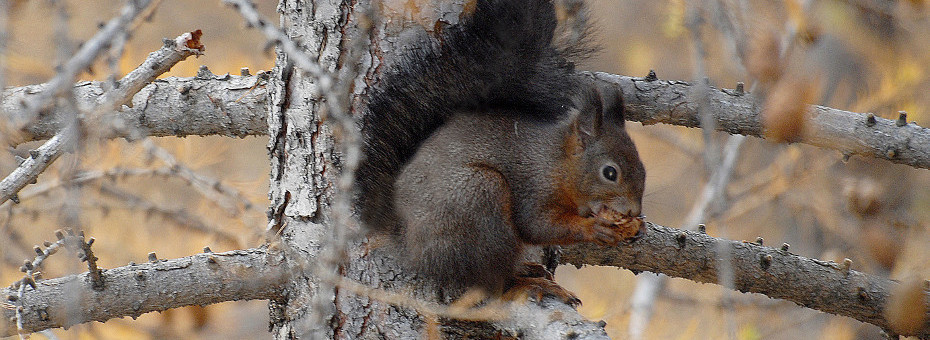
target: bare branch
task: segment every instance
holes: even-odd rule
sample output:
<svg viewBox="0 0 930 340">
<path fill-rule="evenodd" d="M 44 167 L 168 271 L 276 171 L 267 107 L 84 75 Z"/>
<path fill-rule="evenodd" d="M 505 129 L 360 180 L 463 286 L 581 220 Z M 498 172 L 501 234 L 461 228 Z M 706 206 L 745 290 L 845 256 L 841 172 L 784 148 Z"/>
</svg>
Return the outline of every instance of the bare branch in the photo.
<svg viewBox="0 0 930 340">
<path fill-rule="evenodd" d="M 846 155 L 860 155 L 883 159 L 919 168 L 930 169 L 930 130 L 912 123 L 901 126 L 892 120 L 880 118 L 870 114 L 850 112 L 821 106 L 810 106 L 807 125 L 811 128 L 802 137 L 801 143 L 837 150 Z M 700 118 L 697 112 L 697 104 L 691 93 L 691 84 L 679 81 L 649 80 L 642 78 L 615 75 L 603 73 L 593 73 L 591 77 L 615 84 L 623 90 L 627 113 L 625 118 L 647 124 L 663 123 L 691 127 L 700 127 Z M 761 109 L 754 96 L 729 90 L 711 89 L 708 103 L 716 121 L 717 129 L 728 133 L 764 137 L 764 130 Z"/>
<path fill-rule="evenodd" d="M 204 305 L 235 300 L 276 299 L 282 296 L 287 279 L 281 255 L 263 248 L 255 248 L 221 253 L 207 253 L 176 259 L 129 265 L 104 271 L 106 283 L 103 290 L 94 290 L 87 273 L 47 280 L 37 281 L 35 289 L 27 288 L 24 297 L 15 303 L 25 306 L 23 313 L 23 329 L 32 332 L 93 321 L 102 321 L 127 316 L 136 317 L 145 313 L 192 305 Z M 17 326 L 9 320 L 15 319 L 13 310 L 0 309 L 0 337 L 16 335 Z M 8 288 L 3 288 L 0 293 L 4 300 L 17 294 Z"/>
<path fill-rule="evenodd" d="M 12 122 L 14 127 L 29 125 L 40 111 L 46 108 L 56 96 L 70 88 L 77 76 L 91 65 L 103 51 L 109 47 L 115 37 L 123 32 L 130 23 L 151 4 L 152 0 L 129 1 L 123 8 L 120 15 L 106 23 L 92 38 L 83 43 L 74 56 L 64 63 L 53 78 L 48 82 L 46 90 L 39 94 L 28 103 L 28 108 L 24 115 Z"/>
<path fill-rule="evenodd" d="M 98 99 L 98 103 L 106 103 L 114 109 L 130 101 L 136 93 L 160 75 L 168 71 L 178 63 L 193 55 L 202 55 L 204 48 L 199 39 L 202 34 L 200 30 L 184 33 L 173 40 L 165 40 L 162 48 L 148 55 L 141 65 L 122 78 L 116 86 L 105 94 L 102 98 Z"/>
<path fill-rule="evenodd" d="M 181 78 L 173 77 L 158 79 L 141 89 L 133 98 L 131 103 L 115 114 L 100 116 L 94 123 L 103 138 L 124 138 L 137 139 L 147 136 L 221 135 L 233 137 L 240 137 L 268 134 L 265 114 L 267 95 L 265 87 L 268 74 L 263 72 L 252 76 L 223 75 L 206 78 Z M 71 113 L 57 110 L 40 112 L 34 123 L 23 127 L 11 142 L 20 143 L 51 138 L 68 123 Z M 42 84 L 7 89 L 0 100 L 0 113 L 5 121 L 23 115 L 25 109 L 22 104 L 32 96 L 45 90 L 49 85 Z M 79 106 L 96 102 L 105 90 L 105 82 L 78 82 L 72 90 Z"/>
<path fill-rule="evenodd" d="M 725 240 L 690 231 L 668 228 L 647 222 L 645 236 L 631 244 L 614 247 L 601 247 L 590 245 L 566 247 L 562 255 L 562 262 L 578 265 L 599 265 L 623 267 L 635 271 L 651 271 L 704 283 L 719 283 L 720 250 L 725 249 L 730 252 L 734 288 L 739 291 L 759 293 L 770 297 L 791 301 L 803 306 L 833 314 L 845 316 L 876 325 L 884 329 L 890 329 L 890 325 L 883 312 L 891 292 L 900 283 L 888 279 L 852 270 L 846 265 L 812 259 L 792 254 L 787 251 L 763 246 L 755 243 Z M 902 334 L 930 338 L 930 308 L 928 308 L 923 325 L 916 334 Z"/>
<path fill-rule="evenodd" d="M 110 137 L 129 137 L 135 127 L 152 136 L 222 135 L 240 137 L 267 134 L 265 75 L 254 76 L 219 76 L 212 79 L 182 78 L 171 78 L 160 80 L 142 90 L 133 102 L 134 106 L 119 113 L 109 124 L 125 126 Z M 839 151 L 845 155 L 858 155 L 878 158 L 919 168 L 930 169 L 930 130 L 911 123 L 900 127 L 893 120 L 820 106 L 812 106 L 810 112 L 812 130 L 799 142 Z M 660 80 L 648 81 L 642 78 L 600 73 L 594 73 L 594 77 L 614 84 L 623 90 L 628 119 L 649 124 L 661 123 L 691 127 L 700 126 L 696 105 L 690 98 L 690 83 Z M 717 120 L 717 128 L 728 133 L 764 137 L 760 108 L 751 94 L 741 94 L 733 90 L 711 90 L 710 104 Z M 51 113 L 40 116 L 36 124 L 23 129 L 24 135 L 19 142 L 49 138 L 61 125 L 61 113 Z M 46 84 L 11 89 L 4 92 L 3 109 L 8 112 L 21 112 L 22 108 L 18 99 L 40 91 Z M 78 98 L 91 98 L 101 92 L 99 82 L 82 82 L 76 88 Z"/>
<path fill-rule="evenodd" d="M 18 202 L 17 192 L 30 183 L 35 183 L 38 176 L 72 144 L 77 131 L 75 125 L 70 125 L 59 132 L 52 138 L 38 148 L 30 152 L 30 157 L 22 161 L 22 163 L 0 182 L 0 204 L 12 199 L 13 202 Z"/>
</svg>

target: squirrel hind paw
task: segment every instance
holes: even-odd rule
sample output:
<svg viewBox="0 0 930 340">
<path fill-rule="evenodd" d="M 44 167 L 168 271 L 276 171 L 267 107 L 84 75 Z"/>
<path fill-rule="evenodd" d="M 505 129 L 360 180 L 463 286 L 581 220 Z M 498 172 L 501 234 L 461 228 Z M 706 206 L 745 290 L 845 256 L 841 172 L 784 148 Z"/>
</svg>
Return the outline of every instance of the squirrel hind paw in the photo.
<svg viewBox="0 0 930 340">
<path fill-rule="evenodd" d="M 574 308 L 576 308 L 582 304 L 581 300 L 571 292 L 549 279 L 541 277 L 515 277 L 512 285 L 502 294 L 502 299 L 506 301 L 517 302 L 530 301 L 540 305 L 545 297 L 553 298 Z"/>
<path fill-rule="evenodd" d="M 533 262 L 525 262 L 517 268 L 516 272 L 516 276 L 521 277 L 544 278 L 550 280 L 554 280 L 554 276 L 546 267 L 541 264 Z"/>
</svg>

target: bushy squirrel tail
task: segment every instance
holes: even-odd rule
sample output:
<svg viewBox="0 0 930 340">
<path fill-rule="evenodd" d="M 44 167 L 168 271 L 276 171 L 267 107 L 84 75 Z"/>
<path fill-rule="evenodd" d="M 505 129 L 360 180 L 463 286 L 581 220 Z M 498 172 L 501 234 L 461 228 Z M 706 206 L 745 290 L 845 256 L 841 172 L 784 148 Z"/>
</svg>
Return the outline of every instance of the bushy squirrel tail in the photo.
<svg viewBox="0 0 930 340">
<path fill-rule="evenodd" d="M 574 39 L 570 46 L 558 46 L 553 42 L 557 27 L 555 8 L 550 0 L 478 0 L 472 14 L 458 24 L 444 28 L 437 38 L 422 46 L 416 46 L 404 52 L 370 93 L 368 111 L 363 121 L 363 132 L 366 139 L 363 148 L 364 158 L 357 171 L 358 196 L 357 205 L 363 224 L 369 229 L 396 233 L 400 227 L 393 205 L 394 182 L 406 163 L 411 159 L 422 142 L 457 112 L 510 112 L 543 120 L 553 120 L 563 116 L 573 104 L 573 95 L 578 89 L 571 59 L 587 46 L 585 39 Z"/>
</svg>

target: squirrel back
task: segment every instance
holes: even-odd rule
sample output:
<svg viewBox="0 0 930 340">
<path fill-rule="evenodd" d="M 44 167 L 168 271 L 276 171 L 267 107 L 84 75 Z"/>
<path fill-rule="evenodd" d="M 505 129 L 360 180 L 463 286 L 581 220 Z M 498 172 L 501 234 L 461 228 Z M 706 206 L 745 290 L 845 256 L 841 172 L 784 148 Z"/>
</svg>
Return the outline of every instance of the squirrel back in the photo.
<svg viewBox="0 0 930 340">
<path fill-rule="evenodd" d="M 397 234 L 401 229 L 393 206 L 394 184 L 404 166 L 428 137 L 459 111 L 484 112 L 503 110 L 542 121 L 554 121 L 563 118 L 574 105 L 580 86 L 571 60 L 592 50 L 584 37 L 557 46 L 554 42 L 558 25 L 553 4 L 547 0 L 478 0 L 472 14 L 463 19 L 459 24 L 447 27 L 426 45 L 408 50 L 395 61 L 369 95 L 369 104 L 362 128 L 366 139 L 363 148 L 364 158 L 357 169 L 358 197 L 357 204 L 362 222 L 369 229 Z"/>
<path fill-rule="evenodd" d="M 524 250 L 540 246 L 588 242 L 611 245 L 638 237 L 642 225 L 641 208 L 645 172 L 635 147 L 624 127 L 622 94 L 614 88 L 590 84 L 575 74 L 570 58 L 585 50 L 584 39 L 574 39 L 582 45 L 558 43 L 556 11 L 549 0 L 478 0 L 472 14 L 457 25 L 444 29 L 436 40 L 405 52 L 369 95 L 369 109 L 363 121 L 364 158 L 356 174 L 359 191 L 357 206 L 365 227 L 393 235 L 399 257 L 411 270 L 443 290 L 475 287 L 507 297 L 552 295 L 574 305 L 578 299 L 554 283 L 540 266 L 525 263 Z"/>
</svg>

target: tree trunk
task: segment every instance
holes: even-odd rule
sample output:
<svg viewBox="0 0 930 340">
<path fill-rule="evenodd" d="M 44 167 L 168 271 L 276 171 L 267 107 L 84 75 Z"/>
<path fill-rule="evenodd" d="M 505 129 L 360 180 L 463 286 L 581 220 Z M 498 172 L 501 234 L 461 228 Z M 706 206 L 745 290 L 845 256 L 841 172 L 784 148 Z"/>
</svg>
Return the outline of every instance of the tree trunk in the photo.
<svg viewBox="0 0 930 340">
<path fill-rule="evenodd" d="M 272 330 L 276 339 L 305 338 L 405 338 L 420 337 L 417 313 L 405 312 L 368 298 L 341 292 L 332 283 L 321 280 L 315 271 L 328 269 L 323 264 L 331 261 L 326 243 L 334 225 L 332 203 L 335 193 L 333 184 L 339 173 L 342 158 L 333 137 L 331 125 L 321 124 L 320 113 L 326 110 L 326 102 L 313 95 L 321 90 L 314 78 L 289 65 L 288 57 L 280 51 L 270 85 L 269 149 L 271 157 L 271 205 L 269 230 L 280 235 L 279 241 L 295 279 L 290 283 L 286 300 L 271 302 Z M 282 0 L 279 5 L 282 27 L 289 37 L 302 46 L 309 55 L 315 56 L 323 70 L 337 74 L 343 63 L 360 61 L 356 67 L 362 81 L 355 82 L 354 94 L 361 94 L 369 83 L 389 43 L 377 36 L 364 57 L 351 60 L 346 55 L 347 37 L 359 37 L 357 22 L 369 3 L 365 1 L 358 2 Z M 339 274 L 375 287 L 385 287 L 391 280 L 383 279 L 386 272 L 393 279 L 399 271 L 395 265 L 377 249 L 369 251 L 367 242 L 355 242 L 349 251 L 351 260 L 339 262 Z M 360 112 L 359 101 L 354 98 L 345 110 L 350 113 Z M 386 31 L 376 27 L 376 35 Z"/>
<path fill-rule="evenodd" d="M 270 188 L 269 233 L 280 235 L 271 242 L 279 242 L 293 277 L 287 288 L 286 299 L 270 302 L 272 331 L 276 339 L 332 337 L 332 330 L 317 320 L 331 319 L 332 298 L 314 300 L 322 282 L 302 268 L 304 264 L 317 261 L 328 226 L 331 221 L 329 206 L 333 192 L 327 184 L 332 182 L 334 174 L 327 169 L 333 169 L 334 145 L 331 130 L 320 122 L 319 113 L 324 104 L 312 95 L 320 88 L 313 79 L 292 66 L 287 55 L 279 50 L 275 67 L 268 85 L 270 97 L 268 111 L 270 167 Z M 305 47 L 307 52 L 316 51 L 318 62 L 323 69 L 331 72 L 336 69 L 340 53 L 339 44 L 345 24 L 343 17 L 345 10 L 339 1 L 330 0 L 314 1 L 282 0 L 277 7 L 281 17 L 281 26 L 290 38 Z M 314 306 L 313 302 L 328 301 L 327 305 Z"/>
<path fill-rule="evenodd" d="M 271 166 L 269 234 L 281 235 L 272 242 L 278 243 L 294 276 L 283 299 L 270 302 L 272 331 L 276 339 L 306 338 L 363 339 L 371 338 L 404 339 L 424 337 L 426 323 L 415 309 L 396 306 L 382 301 L 391 300 L 375 293 L 352 292 L 331 280 L 321 280 L 321 274 L 336 272 L 341 276 L 373 288 L 403 292 L 410 302 L 415 298 L 432 307 L 437 294 L 417 284 L 386 253 L 386 241 L 355 239 L 343 259 L 329 266 L 335 256 L 326 240 L 331 239 L 332 228 L 344 227 L 334 223 L 333 200 L 337 193 L 334 184 L 345 161 L 333 136 L 333 126 L 321 123 L 320 118 L 327 105 L 318 95 L 321 88 L 313 77 L 290 65 L 287 55 L 278 51 L 276 66 L 269 82 L 269 146 Z M 369 1 L 343 2 L 332 0 L 281 0 L 279 7 L 282 29 L 328 72 L 339 74 L 342 68 L 353 66 L 356 70 L 345 111 L 354 115 L 362 114 L 359 97 L 375 79 L 384 61 L 419 39 L 439 24 L 456 24 L 467 0 L 433 1 L 442 3 L 424 6 L 412 15 L 402 2 L 381 1 L 368 46 L 351 58 L 347 52 L 349 46 L 359 47 L 357 37 L 368 37 L 358 30 L 358 24 L 365 16 Z M 524 306 L 511 310 L 509 320 L 495 324 L 471 322 L 443 322 L 440 330 L 448 336 L 545 338 L 571 336 L 578 338 L 607 338 L 602 324 L 585 320 L 567 305 L 550 303 L 546 307 Z M 552 312 L 559 313 L 556 322 L 552 317 Z M 358 234 L 356 225 L 348 228 Z"/>
</svg>

